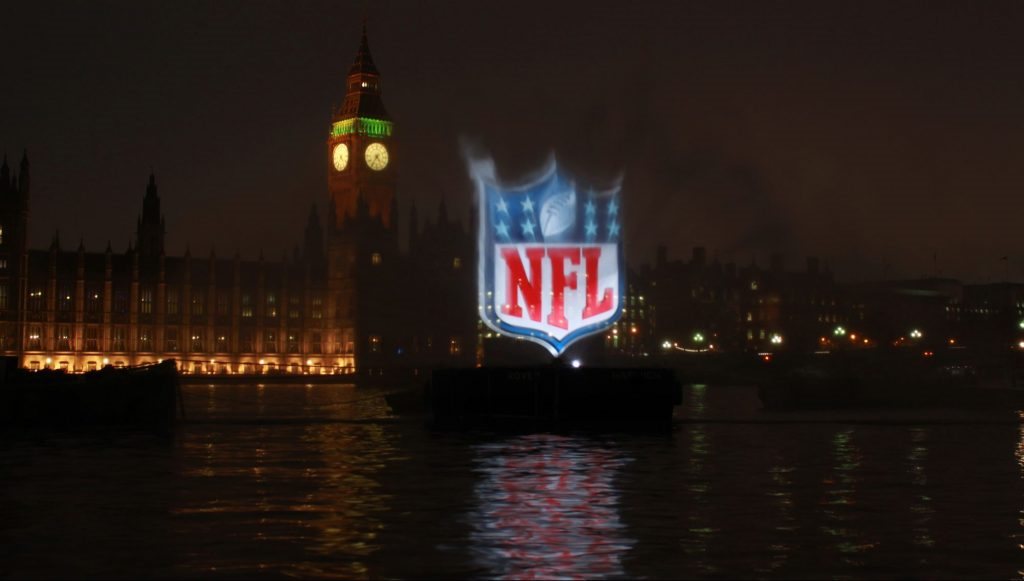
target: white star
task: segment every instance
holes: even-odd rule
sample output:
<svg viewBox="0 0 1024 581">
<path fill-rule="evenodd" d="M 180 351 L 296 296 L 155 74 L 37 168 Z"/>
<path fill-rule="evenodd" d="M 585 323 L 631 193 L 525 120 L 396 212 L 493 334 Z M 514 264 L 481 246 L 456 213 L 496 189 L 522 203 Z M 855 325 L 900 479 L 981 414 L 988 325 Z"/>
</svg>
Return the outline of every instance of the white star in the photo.
<svg viewBox="0 0 1024 581">
<path fill-rule="evenodd" d="M 534 209 L 532 201 L 527 194 L 525 201 L 521 202 L 523 212 L 530 212 L 532 213 Z"/>
<path fill-rule="evenodd" d="M 609 238 L 611 238 L 615 236 L 619 233 L 619 226 L 616 222 L 612 222 L 609 226 Z"/>
<path fill-rule="evenodd" d="M 498 212 L 504 212 L 507 216 L 508 212 L 508 208 L 506 203 L 503 198 L 499 197 L 497 207 Z"/>
<path fill-rule="evenodd" d="M 535 226 L 528 217 L 527 220 L 521 225 L 523 236 L 526 236 L 528 233 L 531 237 L 535 235 L 534 234 L 534 230 Z"/>
<path fill-rule="evenodd" d="M 498 234 L 505 237 L 505 238 L 509 238 L 509 234 L 507 225 L 503 221 L 499 221 L 495 228 Z"/>
<path fill-rule="evenodd" d="M 613 198 L 609 203 L 608 208 L 608 212 L 609 216 L 617 216 L 618 207 L 615 199 Z"/>
<path fill-rule="evenodd" d="M 588 200 L 585 206 L 585 211 L 587 216 L 590 217 L 594 216 L 596 212 L 596 207 L 592 199 L 588 199 Z"/>
<path fill-rule="evenodd" d="M 597 232 L 597 228 L 595 223 L 589 220 L 585 226 L 586 235 L 589 237 L 595 237 Z"/>
</svg>

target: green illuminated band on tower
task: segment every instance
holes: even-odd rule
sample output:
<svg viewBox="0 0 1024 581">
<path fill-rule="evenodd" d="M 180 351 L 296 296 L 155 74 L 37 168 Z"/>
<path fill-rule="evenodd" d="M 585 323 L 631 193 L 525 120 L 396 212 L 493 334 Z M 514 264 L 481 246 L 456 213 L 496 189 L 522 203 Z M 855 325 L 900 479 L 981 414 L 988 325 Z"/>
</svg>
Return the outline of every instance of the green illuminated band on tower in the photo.
<svg viewBox="0 0 1024 581">
<path fill-rule="evenodd" d="M 385 137 L 390 137 L 392 133 L 392 122 L 383 120 L 368 118 L 352 118 L 335 122 L 332 127 L 332 136 L 341 136 L 355 133 L 378 138 Z"/>
</svg>

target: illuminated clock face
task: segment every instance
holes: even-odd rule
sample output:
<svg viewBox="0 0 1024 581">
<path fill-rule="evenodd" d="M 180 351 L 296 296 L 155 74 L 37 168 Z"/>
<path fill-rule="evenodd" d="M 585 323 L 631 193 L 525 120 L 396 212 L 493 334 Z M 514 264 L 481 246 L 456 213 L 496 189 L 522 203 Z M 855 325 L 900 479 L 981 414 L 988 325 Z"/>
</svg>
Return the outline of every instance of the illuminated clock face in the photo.
<svg viewBox="0 0 1024 581">
<path fill-rule="evenodd" d="M 341 171 L 346 168 L 349 160 L 349 151 L 348 146 L 344 143 L 340 143 L 335 146 L 333 150 L 333 163 L 336 170 Z"/>
<path fill-rule="evenodd" d="M 389 159 L 389 155 L 385 146 L 380 143 L 372 143 L 365 149 L 365 159 L 368 166 L 375 171 L 383 170 L 387 166 Z"/>
</svg>

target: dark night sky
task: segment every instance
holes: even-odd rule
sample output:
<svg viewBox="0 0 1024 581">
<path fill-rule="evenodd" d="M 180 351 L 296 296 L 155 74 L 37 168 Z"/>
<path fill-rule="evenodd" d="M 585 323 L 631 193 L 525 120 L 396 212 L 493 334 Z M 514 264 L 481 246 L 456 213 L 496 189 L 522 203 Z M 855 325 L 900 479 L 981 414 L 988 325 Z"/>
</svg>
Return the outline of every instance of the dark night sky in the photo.
<svg viewBox="0 0 1024 581">
<path fill-rule="evenodd" d="M 819 255 L 845 280 L 941 273 L 978 281 L 1003 279 L 1006 255 L 1012 279 L 1024 279 L 1024 78 L 1024 5 L 1018 3 L 865 3 L 727 2 L 635 4 L 621 2 L 539 3 L 443 2 L 178 2 L 21 2 L 0 10 L 0 146 L 16 163 L 27 146 L 33 163 L 32 242 L 44 247 L 57 227 L 67 248 L 83 236 L 89 249 L 101 250 L 109 238 L 122 251 L 132 237 L 149 169 L 156 171 L 168 223 L 169 251 L 233 254 L 279 256 L 298 241 L 310 203 L 326 203 L 326 138 L 332 103 L 342 100 L 344 76 L 356 51 L 365 5 L 374 59 L 381 70 L 385 101 L 395 121 L 403 220 L 411 197 L 429 217 L 443 194 L 457 215 L 466 216 L 471 190 L 460 148 L 466 142 L 493 152 L 501 174 L 511 177 L 542 162 L 552 150 L 575 173 L 599 179 L 624 171 L 629 253 L 634 262 L 651 260 L 656 241 L 665 241 L 676 258 L 701 244 L 723 260 L 766 264 L 769 252 L 783 251 L 794 268 L 809 254 Z"/>
</svg>

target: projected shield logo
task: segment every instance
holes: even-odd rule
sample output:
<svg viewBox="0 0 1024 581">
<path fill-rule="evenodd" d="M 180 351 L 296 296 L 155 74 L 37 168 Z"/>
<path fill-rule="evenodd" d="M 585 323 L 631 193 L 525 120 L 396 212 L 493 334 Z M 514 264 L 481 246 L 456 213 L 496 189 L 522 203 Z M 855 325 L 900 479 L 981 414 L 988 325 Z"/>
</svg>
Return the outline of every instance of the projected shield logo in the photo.
<svg viewBox="0 0 1024 581">
<path fill-rule="evenodd" d="M 622 254 L 619 187 L 601 191 L 579 188 L 552 163 L 545 172 L 528 183 L 512 186 L 498 183 L 492 171 L 475 171 L 479 200 L 479 280 L 481 317 L 490 328 L 504 335 L 524 338 L 544 346 L 555 357 L 575 341 L 608 328 L 621 316 L 625 268 Z"/>
</svg>

